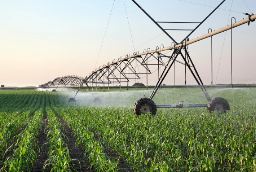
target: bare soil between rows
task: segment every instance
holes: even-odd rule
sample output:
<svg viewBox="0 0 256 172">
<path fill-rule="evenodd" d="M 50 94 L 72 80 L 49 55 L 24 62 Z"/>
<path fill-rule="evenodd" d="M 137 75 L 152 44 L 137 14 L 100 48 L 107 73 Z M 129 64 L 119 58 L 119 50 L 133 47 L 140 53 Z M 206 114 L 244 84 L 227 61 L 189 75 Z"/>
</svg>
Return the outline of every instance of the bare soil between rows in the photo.
<svg viewBox="0 0 256 172">
<path fill-rule="evenodd" d="M 40 133 L 38 137 L 38 145 L 39 149 L 37 153 L 38 155 L 38 157 L 34 165 L 34 167 L 33 171 L 35 172 L 39 172 L 43 171 L 48 172 L 51 170 L 50 166 L 46 166 L 44 170 L 43 169 L 45 162 L 48 158 L 48 154 L 49 146 L 47 140 L 46 127 L 48 123 L 47 116 L 45 112 L 44 115 L 43 120 L 44 120 L 42 124 L 42 128 Z"/>
<path fill-rule="evenodd" d="M 91 168 L 90 168 L 89 164 L 89 160 L 88 159 L 84 153 L 84 151 L 81 145 L 76 145 L 76 141 L 73 135 L 72 129 L 67 125 L 66 121 L 65 121 L 61 118 L 59 118 L 60 122 L 63 124 L 63 128 L 62 131 L 65 135 L 66 137 L 66 141 L 69 151 L 70 156 L 72 160 L 72 163 L 73 167 L 76 171 L 85 172 L 94 172 L 95 170 Z"/>
<path fill-rule="evenodd" d="M 63 125 L 63 127 L 62 131 L 66 137 L 66 141 L 69 151 L 70 156 L 72 160 L 73 171 L 88 172 L 94 172 L 94 170 L 90 169 L 88 163 L 84 162 L 84 152 L 81 146 L 76 146 L 75 141 L 73 137 L 72 131 L 67 125 L 64 120 L 60 119 L 60 121 Z M 44 120 L 42 124 L 42 128 L 40 133 L 38 137 L 38 146 L 39 148 L 37 153 L 38 157 L 34 165 L 34 169 L 31 171 L 38 172 L 43 172 L 41 171 L 47 172 L 51 171 L 51 167 L 50 165 L 45 166 L 45 164 L 48 158 L 48 154 L 49 148 L 46 131 L 48 122 L 46 112 L 44 115 Z M 45 169 L 44 170 L 44 165 L 45 167 Z"/>
</svg>

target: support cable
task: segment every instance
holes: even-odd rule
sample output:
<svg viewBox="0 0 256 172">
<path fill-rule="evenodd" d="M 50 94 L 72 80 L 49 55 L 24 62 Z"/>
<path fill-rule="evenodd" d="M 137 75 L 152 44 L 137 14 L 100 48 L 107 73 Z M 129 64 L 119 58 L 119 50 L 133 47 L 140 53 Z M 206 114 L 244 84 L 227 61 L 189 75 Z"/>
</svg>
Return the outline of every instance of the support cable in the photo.
<svg viewBox="0 0 256 172">
<path fill-rule="evenodd" d="M 225 34 L 224 39 L 222 47 L 221 54 L 218 67 L 217 73 L 215 81 L 215 86 L 217 83 L 218 75 L 221 61 L 223 52 L 224 44 L 225 46 L 225 41 L 227 33 L 226 31 Z M 227 24 L 228 25 L 230 18 L 231 10 L 229 13 L 229 16 Z M 233 4 L 233 0 L 232 1 L 230 11 L 232 8 Z"/>
<path fill-rule="evenodd" d="M 215 8 L 215 7 L 203 4 L 199 3 L 197 3 L 185 0 L 178 0 L 180 1 L 193 4 L 196 5 L 205 6 L 206 7 Z M 230 9 L 218 8 L 218 10 L 223 10 L 237 13 L 242 13 L 243 15 L 243 12 L 238 11 L 234 11 Z"/>
<path fill-rule="evenodd" d="M 115 1 L 116 0 L 113 0 L 112 8 L 111 9 L 107 24 L 104 34 L 101 44 L 100 48 L 96 61 L 95 67 L 96 67 L 98 60 L 99 57 L 101 52 L 102 48 L 105 38 L 105 37 L 108 27 L 112 13 L 114 7 Z"/>
<path fill-rule="evenodd" d="M 124 0 L 124 4 L 126 15 L 127 21 L 129 28 L 129 30 L 132 42 L 134 51 L 135 53 L 135 48 L 132 34 L 129 20 L 127 11 L 126 7 L 125 0 Z"/>
<path fill-rule="evenodd" d="M 141 47 L 146 44 L 155 39 L 161 35 L 165 34 L 162 32 L 161 33 L 157 35 L 149 40 L 136 47 L 135 49 L 137 49 Z M 132 50 L 129 52 L 125 54 L 131 54 L 129 53 L 134 52 L 134 50 Z"/>
<path fill-rule="evenodd" d="M 130 35 L 132 42 L 133 48 L 134 53 L 135 51 L 135 47 L 133 38 L 130 24 L 128 15 L 126 5 L 125 0 L 124 0 L 124 4 L 126 15 L 127 21 L 129 28 Z M 138 65 L 136 60 L 135 75 L 135 77 L 137 72 L 136 71 L 138 69 Z M 135 84 L 136 82 L 136 76 L 135 78 Z M 137 86 L 136 89 L 137 91 Z"/>
<path fill-rule="evenodd" d="M 221 61 L 223 52 L 223 50 L 225 43 L 226 35 L 226 31 L 225 34 L 222 47 L 221 53 L 219 61 L 217 73 L 215 81 L 215 86 L 217 83 L 218 75 Z"/>
<path fill-rule="evenodd" d="M 245 4 L 251 13 L 252 13 L 252 12 L 249 7 L 245 1 L 246 0 L 243 0 Z"/>
</svg>

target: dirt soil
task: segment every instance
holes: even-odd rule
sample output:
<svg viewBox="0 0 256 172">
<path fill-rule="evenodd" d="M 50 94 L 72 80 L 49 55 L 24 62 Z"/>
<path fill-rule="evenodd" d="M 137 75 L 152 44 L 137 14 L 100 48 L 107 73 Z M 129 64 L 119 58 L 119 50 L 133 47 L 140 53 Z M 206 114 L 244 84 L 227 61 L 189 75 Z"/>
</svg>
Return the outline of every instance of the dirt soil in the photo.
<svg viewBox="0 0 256 172">
<path fill-rule="evenodd" d="M 42 124 L 42 128 L 40 133 L 38 137 L 38 145 L 39 149 L 37 153 L 38 155 L 38 157 L 34 165 L 34 167 L 33 171 L 37 172 L 41 171 L 39 172 L 43 171 L 43 168 L 45 162 L 48 158 L 48 152 L 49 146 L 47 141 L 47 137 L 45 129 L 47 125 L 48 122 L 46 113 L 45 113 L 43 118 L 44 120 Z M 47 165 L 44 171 L 47 172 L 51 170 L 51 167 Z"/>
<path fill-rule="evenodd" d="M 76 171 L 85 172 L 89 171 L 92 172 L 96 171 L 89 167 L 89 160 L 87 159 L 83 149 L 81 145 L 78 146 L 75 144 L 76 140 L 74 139 L 72 130 L 62 118 L 59 118 L 60 121 L 63 125 L 63 132 L 67 138 L 66 137 L 66 142 L 68 147 L 70 156 L 72 160 L 72 163 L 73 167 Z"/>
</svg>

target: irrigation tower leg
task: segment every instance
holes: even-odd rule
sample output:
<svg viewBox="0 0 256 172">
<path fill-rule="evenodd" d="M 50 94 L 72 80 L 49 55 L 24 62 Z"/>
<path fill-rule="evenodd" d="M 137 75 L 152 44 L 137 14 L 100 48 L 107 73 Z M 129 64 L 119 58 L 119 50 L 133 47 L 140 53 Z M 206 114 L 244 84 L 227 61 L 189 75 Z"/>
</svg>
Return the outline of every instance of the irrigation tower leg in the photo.
<svg viewBox="0 0 256 172">
<path fill-rule="evenodd" d="M 146 74 L 147 72 L 146 77 L 146 88 L 148 91 L 148 77 L 147 68 L 146 70 Z M 147 66 L 147 61 L 149 60 L 146 60 L 146 64 Z"/>
<path fill-rule="evenodd" d="M 175 86 L 175 61 L 174 63 L 174 88 Z"/>
<path fill-rule="evenodd" d="M 200 87 L 203 92 L 205 96 L 208 101 L 208 103 L 211 99 L 203 84 L 202 80 L 199 75 L 193 62 L 186 48 L 184 48 L 185 53 L 185 57 L 181 51 L 181 49 L 184 47 L 180 47 L 176 49 L 175 49 L 173 53 L 161 75 L 150 97 L 150 99 L 153 99 L 154 96 L 158 90 L 166 76 L 173 65 L 175 61 L 179 54 L 181 55 L 185 63 L 185 66 L 187 66 L 194 78 Z M 188 61 L 192 62 L 190 63 L 192 64 L 188 64 Z"/>
<path fill-rule="evenodd" d="M 182 53 L 181 54 L 181 55 L 190 71 L 196 81 L 200 87 L 203 92 L 205 96 L 208 101 L 208 103 L 211 99 L 207 91 L 206 92 L 206 88 L 205 88 L 201 78 L 198 73 L 194 64 L 189 54 L 185 48 L 185 52 L 188 59 L 191 63 L 192 67 L 190 66 Z"/>
<path fill-rule="evenodd" d="M 174 50 L 171 56 L 171 57 L 168 62 L 165 66 L 165 67 L 160 77 L 159 78 L 157 83 L 153 90 L 152 95 L 151 93 L 150 99 L 153 99 L 154 96 L 158 90 L 166 76 L 174 63 L 178 55 L 179 55 L 182 48 L 182 46 Z"/>
<path fill-rule="evenodd" d="M 186 71 L 187 67 L 187 63 L 185 63 L 184 67 L 185 65 L 185 87 L 187 83 L 186 81 L 186 77 L 187 69 Z M 186 61 L 187 60 L 186 53 L 185 56 L 184 61 Z M 184 48 L 186 49 L 186 45 Z"/>
</svg>

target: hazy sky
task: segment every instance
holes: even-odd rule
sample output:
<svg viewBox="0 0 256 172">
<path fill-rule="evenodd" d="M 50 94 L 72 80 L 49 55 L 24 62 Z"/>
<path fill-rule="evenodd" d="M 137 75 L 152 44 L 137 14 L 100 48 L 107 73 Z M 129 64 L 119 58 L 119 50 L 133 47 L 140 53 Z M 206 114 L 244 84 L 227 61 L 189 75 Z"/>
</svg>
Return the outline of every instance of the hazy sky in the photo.
<svg viewBox="0 0 256 172">
<path fill-rule="evenodd" d="M 0 83 L 9 86 L 37 86 L 61 76 L 69 75 L 88 76 L 91 71 L 102 65 L 124 56 L 128 53 L 132 53 L 134 49 L 141 52 L 147 48 L 154 49 L 162 44 L 166 47 L 171 45 L 172 41 L 130 0 L 24 0 L 0 0 Z M 222 0 L 136 0 L 156 21 L 202 21 Z M 233 83 L 256 83 L 255 71 L 256 57 L 255 59 L 256 21 L 249 26 L 246 24 L 233 30 Z M 226 0 L 222 6 L 191 36 L 190 40 L 207 33 L 209 28 L 216 30 L 230 24 L 230 17 L 236 17 L 237 22 L 247 17 L 242 13 L 256 13 L 256 0 Z M 230 31 L 223 33 L 213 37 L 214 83 L 230 83 Z M 205 84 L 210 84 L 211 79 L 210 66 L 210 38 L 189 46 L 189 52 Z M 176 66 L 176 84 L 184 84 L 184 66 Z M 179 43 L 189 32 L 171 31 L 170 33 Z M 192 28 L 196 25 L 162 25 L 166 28 Z M 173 84 L 173 69 L 164 84 Z M 155 85 L 157 75 L 153 74 L 150 78 L 149 85 Z M 187 84 L 196 84 L 192 76 L 188 75 Z M 109 15 L 114 1 L 113 12 Z M 144 77 L 140 82 L 146 82 Z"/>
</svg>

